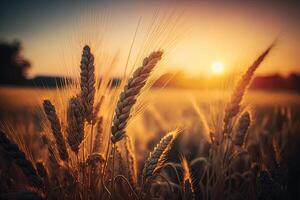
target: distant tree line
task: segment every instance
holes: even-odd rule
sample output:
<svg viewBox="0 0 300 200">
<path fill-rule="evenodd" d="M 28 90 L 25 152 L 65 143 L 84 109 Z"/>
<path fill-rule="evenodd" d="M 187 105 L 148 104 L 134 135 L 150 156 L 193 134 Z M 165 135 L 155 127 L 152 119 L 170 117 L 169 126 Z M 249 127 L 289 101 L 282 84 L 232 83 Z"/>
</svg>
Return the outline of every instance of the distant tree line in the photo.
<svg viewBox="0 0 300 200">
<path fill-rule="evenodd" d="M 26 78 L 26 74 L 31 65 L 29 61 L 23 57 L 21 53 L 22 49 L 21 43 L 16 40 L 12 42 L 11 43 L 2 41 L 0 41 L 0 84 L 10 84 L 21 85 L 26 84 L 27 80 Z"/>
</svg>

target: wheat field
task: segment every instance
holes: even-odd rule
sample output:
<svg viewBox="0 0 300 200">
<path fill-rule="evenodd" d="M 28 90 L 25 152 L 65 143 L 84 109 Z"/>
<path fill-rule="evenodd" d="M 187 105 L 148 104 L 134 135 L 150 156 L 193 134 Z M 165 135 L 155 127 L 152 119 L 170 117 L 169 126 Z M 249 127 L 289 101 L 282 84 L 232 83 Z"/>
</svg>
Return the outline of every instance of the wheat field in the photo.
<svg viewBox="0 0 300 200">
<path fill-rule="evenodd" d="M 37 90 L 25 88 L 1 88 L 1 123 L 0 146 L 1 151 L 0 174 L 1 180 L 0 195 L 1 199 L 205 199 L 279 199 L 292 198 L 297 195 L 299 160 L 299 98 L 299 94 L 274 92 L 246 92 L 257 69 L 271 50 L 272 46 L 266 49 L 240 77 L 231 91 L 207 91 L 160 89 L 151 89 L 149 78 L 156 66 L 164 56 L 164 52 L 160 50 L 152 52 L 139 63 L 139 67 L 114 87 L 109 79 L 100 80 L 95 71 L 93 49 L 86 45 L 82 48 L 82 53 L 77 81 L 68 85 L 64 88 L 51 90 L 43 89 Z"/>
</svg>

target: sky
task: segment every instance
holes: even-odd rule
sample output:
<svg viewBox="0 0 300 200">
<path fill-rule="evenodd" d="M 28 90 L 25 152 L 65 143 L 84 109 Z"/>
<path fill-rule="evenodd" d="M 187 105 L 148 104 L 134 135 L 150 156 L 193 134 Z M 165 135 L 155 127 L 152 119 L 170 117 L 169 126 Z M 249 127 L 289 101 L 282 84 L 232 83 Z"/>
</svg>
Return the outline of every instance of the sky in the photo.
<svg viewBox="0 0 300 200">
<path fill-rule="evenodd" d="M 276 46 L 258 71 L 259 74 L 264 74 L 300 72 L 300 4 L 286 1 L 198 1 L 127 1 L 56 1 L 17 1 L 0 1 L 0 40 L 10 41 L 17 39 L 21 41 L 23 46 L 23 55 L 33 63 L 30 75 L 67 75 L 69 66 L 79 66 L 79 60 L 82 46 L 86 43 L 90 44 L 95 50 L 95 58 L 98 54 L 98 65 L 110 65 L 116 56 L 118 59 L 117 66 L 114 73 L 122 73 L 126 67 L 127 59 L 133 41 L 132 53 L 129 65 L 134 64 L 139 52 L 143 51 L 142 55 L 158 49 L 163 49 L 167 55 L 163 64 L 166 71 L 182 70 L 191 75 L 217 75 L 220 70 L 215 70 L 217 64 L 222 66 L 224 73 L 242 70 L 253 62 L 257 56 L 276 40 Z M 151 24 L 155 24 L 151 29 Z"/>
</svg>

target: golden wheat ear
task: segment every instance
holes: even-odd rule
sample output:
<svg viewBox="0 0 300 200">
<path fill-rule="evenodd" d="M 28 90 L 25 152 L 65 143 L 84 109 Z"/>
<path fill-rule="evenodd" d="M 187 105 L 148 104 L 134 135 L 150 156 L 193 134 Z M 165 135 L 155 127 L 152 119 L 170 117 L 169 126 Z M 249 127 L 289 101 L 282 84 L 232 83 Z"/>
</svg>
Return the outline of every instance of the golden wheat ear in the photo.
<svg viewBox="0 0 300 200">
<path fill-rule="evenodd" d="M 91 123 L 93 119 L 93 108 L 94 104 L 95 88 L 95 75 L 94 70 L 95 72 L 94 61 L 94 57 L 88 45 L 85 45 L 83 49 L 80 68 L 81 69 L 80 78 L 81 96 L 85 111 L 84 113 L 86 121 L 90 123 Z"/>
<path fill-rule="evenodd" d="M 69 158 L 66 145 L 65 140 L 62 133 L 61 129 L 61 125 L 58 117 L 54 106 L 51 102 L 50 100 L 44 100 L 43 105 L 45 113 L 47 116 L 49 122 L 50 122 L 52 130 L 52 132 L 56 141 L 58 151 L 61 159 L 65 161 Z"/>
<path fill-rule="evenodd" d="M 272 49 L 274 47 L 275 43 L 274 43 L 264 51 L 255 61 L 248 69 L 246 72 L 239 81 L 235 87 L 233 92 L 231 96 L 230 102 L 227 105 L 225 109 L 225 116 L 223 120 L 224 124 L 223 133 L 227 133 L 231 131 L 229 131 L 229 127 L 233 118 L 239 113 L 241 105 L 240 106 L 243 97 L 247 89 L 251 82 L 253 76 L 256 70 L 260 65 Z"/>
<path fill-rule="evenodd" d="M 157 173 L 158 173 L 164 163 L 165 159 L 166 161 L 167 154 L 172 147 L 175 140 L 182 132 L 180 132 L 176 130 L 171 132 L 164 136 L 150 154 L 146 162 L 142 171 L 142 176 L 143 180 L 146 180 L 151 178 Z"/>
<path fill-rule="evenodd" d="M 135 70 L 132 77 L 128 81 L 122 93 L 120 94 L 115 111 L 115 114 L 113 120 L 113 124 L 111 128 L 112 135 L 111 139 L 113 143 L 120 141 L 124 137 L 125 133 L 125 129 L 128 121 L 130 117 L 130 113 L 136 101 L 136 99 L 140 93 L 155 66 L 156 66 L 159 60 L 161 60 L 163 52 L 161 51 L 157 51 L 152 53 L 144 59 L 142 66 Z"/>
</svg>

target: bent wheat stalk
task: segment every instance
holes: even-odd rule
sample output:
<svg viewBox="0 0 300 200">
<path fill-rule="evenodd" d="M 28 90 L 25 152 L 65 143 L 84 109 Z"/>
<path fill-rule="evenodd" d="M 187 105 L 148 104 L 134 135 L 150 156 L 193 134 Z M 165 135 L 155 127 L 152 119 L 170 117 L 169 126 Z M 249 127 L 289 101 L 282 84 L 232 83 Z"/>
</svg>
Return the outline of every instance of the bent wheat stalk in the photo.
<svg viewBox="0 0 300 200">
<path fill-rule="evenodd" d="M 155 66 L 162 57 L 162 51 L 157 51 L 152 53 L 147 57 L 143 60 L 143 64 L 134 72 L 132 77 L 128 80 L 127 84 L 124 88 L 123 92 L 120 94 L 115 111 L 115 114 L 113 120 L 113 124 L 111 128 L 112 135 L 111 139 L 114 144 L 119 141 L 124 137 L 125 133 L 125 129 L 128 121 L 130 117 L 130 113 L 136 101 L 137 96 L 140 94 L 142 88 L 145 86 L 146 82 Z"/>
</svg>

